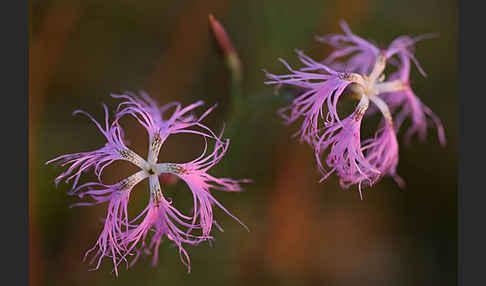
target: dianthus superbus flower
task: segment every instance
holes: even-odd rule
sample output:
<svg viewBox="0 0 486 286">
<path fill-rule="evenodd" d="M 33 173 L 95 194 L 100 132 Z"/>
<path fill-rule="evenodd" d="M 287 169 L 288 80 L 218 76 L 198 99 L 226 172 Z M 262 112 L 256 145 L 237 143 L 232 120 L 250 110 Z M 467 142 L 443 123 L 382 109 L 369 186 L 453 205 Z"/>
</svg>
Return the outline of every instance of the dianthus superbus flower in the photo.
<svg viewBox="0 0 486 286">
<path fill-rule="evenodd" d="M 127 266 L 131 265 L 143 254 L 153 254 L 153 265 L 157 263 L 159 246 L 164 239 L 177 245 L 181 261 L 190 269 L 190 259 L 184 245 L 195 245 L 212 239 L 211 232 L 213 224 L 221 229 L 213 217 L 213 206 L 220 208 L 246 228 L 244 224 L 219 203 L 211 193 L 212 190 L 235 192 L 242 191 L 240 183 L 249 181 L 214 177 L 207 173 L 209 169 L 219 162 L 226 152 L 229 145 L 229 139 L 223 139 L 201 122 L 211 111 L 213 107 L 209 109 L 199 117 L 193 114 L 193 110 L 202 105 L 202 100 L 183 108 L 177 101 L 161 107 L 146 94 L 142 92 L 140 96 L 130 93 L 111 96 L 123 100 L 117 107 L 114 119 L 110 123 L 107 105 L 103 105 L 105 112 L 105 118 L 103 126 L 85 111 L 75 111 L 89 117 L 106 138 L 107 142 L 102 148 L 92 151 L 63 155 L 47 162 L 47 164 L 56 162 L 69 168 L 56 178 L 56 182 L 74 180 L 70 194 L 91 199 L 87 202 L 82 202 L 74 205 L 92 205 L 108 202 L 108 208 L 102 232 L 93 248 L 87 251 L 86 255 L 93 254 L 91 263 L 95 263 L 98 270 L 103 257 L 109 257 L 113 260 L 115 273 L 117 276 L 119 263 L 125 262 Z M 187 163 L 158 163 L 158 154 L 166 139 L 171 135 L 179 133 L 193 134 L 204 137 L 205 147 L 200 157 Z M 184 214 L 176 208 L 174 202 L 164 196 L 164 192 L 158 177 L 167 174 L 180 178 L 187 184 L 193 196 L 193 214 Z M 124 140 L 124 133 L 118 121 L 125 116 L 132 116 L 147 130 L 149 138 L 147 161 L 128 148 Z M 124 160 L 138 166 L 141 170 L 113 185 L 103 184 L 102 175 L 103 169 L 117 160 Z M 137 216 L 129 216 L 128 203 L 136 185 L 147 177 L 150 185 L 147 207 Z M 99 181 L 77 185 L 81 175 L 92 168 Z M 208 152 L 208 141 L 214 141 L 214 148 L 212 152 Z"/>
<path fill-rule="evenodd" d="M 333 34 L 318 38 L 319 41 L 329 44 L 336 49 L 322 62 L 318 62 L 298 51 L 298 57 L 304 66 L 297 70 L 281 60 L 290 73 L 282 75 L 276 75 L 266 72 L 267 80 L 265 84 L 286 85 L 298 87 L 300 91 L 290 106 L 281 109 L 280 113 L 287 124 L 294 122 L 301 118 L 303 122 L 298 132 L 302 141 L 306 142 L 314 148 L 318 169 L 323 176 L 321 182 L 334 172 L 340 177 L 340 184 L 344 189 L 357 184 L 360 192 L 363 184 L 371 186 L 384 176 L 392 176 L 401 188 L 405 184 L 396 172 L 399 156 L 399 147 L 397 139 L 397 133 L 405 119 L 411 118 L 411 125 L 405 134 L 407 143 L 412 135 L 418 133 L 420 139 L 425 139 L 427 126 L 431 123 L 437 127 L 440 144 L 445 145 L 445 138 L 443 128 L 439 119 L 412 91 L 409 79 L 410 65 L 413 61 L 421 73 L 425 74 L 414 55 L 414 45 L 418 41 L 432 36 L 424 35 L 413 38 L 408 36 L 401 36 L 396 39 L 385 49 L 380 49 L 368 41 L 352 33 L 346 22 L 340 22 L 345 35 Z M 337 108 L 338 103 L 346 88 L 361 100 L 351 115 L 341 118 Z M 382 115 L 382 120 L 374 137 L 362 140 L 360 131 L 368 116 L 378 112 Z M 388 61 L 397 66 L 397 70 L 386 80 L 384 72 Z M 324 166 L 322 156 L 326 156 L 325 163 L 329 169 Z"/>
</svg>

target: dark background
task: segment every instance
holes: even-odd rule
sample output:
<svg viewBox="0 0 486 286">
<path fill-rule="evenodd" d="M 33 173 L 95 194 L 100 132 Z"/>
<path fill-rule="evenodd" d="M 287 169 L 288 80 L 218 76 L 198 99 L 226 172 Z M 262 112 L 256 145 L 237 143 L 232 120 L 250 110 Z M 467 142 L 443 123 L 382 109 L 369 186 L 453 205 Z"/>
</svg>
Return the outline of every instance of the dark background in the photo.
<svg viewBox="0 0 486 286">
<path fill-rule="evenodd" d="M 87 1 L 31 1 L 30 38 L 30 263 L 31 285 L 158 285 L 248 285 L 456 285 L 457 271 L 457 97 L 457 3 L 453 1 L 223 1 Z M 176 249 L 167 243 L 161 245 L 158 265 L 153 269 L 150 259 L 144 259 L 128 270 L 122 269 L 118 279 L 111 272 L 111 262 L 107 259 L 99 271 L 88 271 L 91 267 L 82 261 L 84 252 L 94 244 L 102 227 L 100 220 L 105 214 L 107 205 L 85 208 L 68 208 L 76 199 L 67 196 L 68 185 L 60 184 L 56 191 L 54 179 L 63 169 L 44 165 L 45 161 L 62 154 L 95 149 L 104 144 L 103 137 L 86 118 L 70 116 L 74 109 L 84 109 L 99 119 L 103 116 L 100 102 L 107 103 L 112 110 L 117 103 L 108 96 L 110 92 L 137 91 L 143 89 L 161 104 L 176 100 L 186 105 L 203 98 L 209 106 L 217 102 L 219 106 L 205 121 L 211 127 L 219 131 L 223 122 L 227 123 L 226 137 L 231 138 L 230 150 L 212 174 L 237 178 L 252 178 L 255 182 L 245 186 L 245 192 L 236 194 L 215 193 L 215 197 L 250 227 L 249 233 L 221 211 L 215 210 L 215 217 L 225 230 L 224 234 L 216 231 L 214 244 L 188 247 L 192 263 L 191 273 L 180 263 Z M 416 55 L 429 77 L 423 79 L 415 69 L 411 75 L 415 92 L 442 120 L 446 131 L 447 148 L 440 148 L 433 129 L 424 144 L 414 139 L 411 146 L 401 145 L 398 172 L 406 181 L 407 188 L 401 191 L 391 178 L 385 178 L 371 189 L 365 189 L 364 200 L 360 201 L 357 189 L 341 190 L 335 176 L 320 184 L 311 148 L 290 138 L 299 125 L 284 127 L 276 114 L 277 108 L 288 104 L 287 96 L 274 97 L 272 88 L 264 85 L 263 68 L 275 73 L 283 73 L 284 69 L 277 59 L 281 57 L 296 65 L 295 48 L 301 49 L 317 60 L 324 58 L 331 50 L 314 40 L 314 36 L 341 31 L 337 22 L 344 18 L 355 33 L 384 47 L 401 34 L 417 35 L 436 31 L 441 37 L 417 43 Z M 230 110 L 230 76 L 211 38 L 207 17 L 210 12 L 225 25 L 241 58 L 244 71 L 244 102 Z M 181 162 L 190 160 L 200 151 L 198 143 L 185 136 L 173 136 L 160 154 L 162 160 Z M 134 122 L 127 121 L 125 127 L 134 149 L 144 155 L 146 144 L 145 131 Z M 191 201 L 183 183 L 166 187 L 172 198 L 188 208 Z M 113 182 L 133 172 L 132 167 L 120 163 L 107 170 L 107 180 Z M 132 205 L 134 213 L 142 208 L 148 198 L 146 182 L 136 187 Z"/>
</svg>

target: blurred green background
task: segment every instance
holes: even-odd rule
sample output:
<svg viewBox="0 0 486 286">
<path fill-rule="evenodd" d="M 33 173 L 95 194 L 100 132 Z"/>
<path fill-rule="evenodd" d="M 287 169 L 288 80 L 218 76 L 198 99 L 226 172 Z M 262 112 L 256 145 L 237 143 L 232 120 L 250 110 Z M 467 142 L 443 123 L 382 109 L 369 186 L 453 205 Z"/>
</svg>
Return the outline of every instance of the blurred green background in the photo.
<svg viewBox="0 0 486 286">
<path fill-rule="evenodd" d="M 418 1 L 361 0 L 341 1 L 249 0 L 235 1 L 217 0 L 163 1 L 159 0 L 79 1 L 31 0 L 30 21 L 30 285 L 389 285 L 456 285 L 457 271 L 457 54 L 457 1 Z M 83 109 L 102 119 L 102 101 L 113 109 L 117 104 L 108 94 L 144 90 L 161 104 L 176 100 L 186 105 L 203 98 L 208 105 L 219 104 L 205 122 L 218 131 L 226 121 L 226 136 L 231 138 L 230 151 L 211 174 L 236 178 L 252 178 L 254 183 L 245 185 L 245 192 L 236 194 L 216 192 L 215 197 L 251 228 L 249 233 L 220 210 L 215 210 L 215 218 L 225 229 L 224 233 L 214 230 L 215 242 L 188 248 L 193 270 L 188 274 L 174 247 L 166 242 L 161 245 L 158 265 L 153 269 L 150 259 L 144 258 L 128 271 L 122 268 L 118 279 L 111 273 L 112 263 L 107 259 L 99 271 L 87 271 L 92 267 L 82 261 L 85 251 L 94 244 L 102 227 L 101 218 L 105 216 L 106 206 L 67 208 L 70 204 L 79 201 L 66 194 L 70 186 L 61 183 L 56 190 L 53 179 L 64 169 L 45 165 L 45 161 L 62 154 L 91 150 L 104 144 L 103 137 L 85 117 L 71 117 L 72 110 Z M 341 189 L 335 176 L 320 184 L 311 148 L 290 137 L 299 125 L 283 126 L 276 110 L 289 103 L 288 95 L 274 96 L 272 87 L 265 86 L 263 68 L 280 75 L 285 69 L 277 60 L 280 56 L 295 65 L 298 61 L 293 49 L 301 49 L 317 60 L 323 59 L 331 50 L 313 39 L 317 35 L 340 32 L 339 19 L 346 20 L 354 32 L 384 47 L 399 35 L 437 32 L 441 37 L 417 43 L 416 55 L 428 74 L 427 78 L 421 77 L 415 69 L 411 76 L 416 93 L 443 121 L 448 142 L 447 148 L 440 148 L 434 130 L 429 129 L 427 141 L 423 143 L 414 138 L 412 146 L 401 145 L 398 172 L 406 181 L 407 187 L 403 191 L 387 176 L 371 189 L 367 188 L 361 201 L 356 187 L 346 190 Z M 210 12 L 225 26 L 242 61 L 244 71 L 243 100 L 235 110 L 230 108 L 231 78 L 211 36 L 208 23 Z M 200 150 L 200 143 L 184 136 L 174 136 L 163 149 L 160 158 L 167 161 L 183 162 L 192 159 Z M 145 156 L 147 140 L 144 129 L 128 120 L 124 126 L 134 149 Z M 187 211 L 192 201 L 183 182 L 164 188 Z M 149 198 L 145 182 L 136 187 L 131 206 L 134 213 L 142 208 Z M 120 163 L 107 170 L 106 181 L 114 182 L 133 171 L 133 167 Z"/>
</svg>

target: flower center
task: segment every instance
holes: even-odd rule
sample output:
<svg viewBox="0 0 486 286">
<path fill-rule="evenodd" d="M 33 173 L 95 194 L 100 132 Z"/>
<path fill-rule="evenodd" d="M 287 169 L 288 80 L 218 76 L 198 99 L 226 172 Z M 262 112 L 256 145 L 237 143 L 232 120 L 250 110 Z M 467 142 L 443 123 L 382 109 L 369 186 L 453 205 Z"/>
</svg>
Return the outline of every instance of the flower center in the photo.
<svg viewBox="0 0 486 286">
<path fill-rule="evenodd" d="M 151 175 L 155 175 L 157 173 L 156 171 L 157 169 L 156 164 L 150 163 L 148 163 L 145 169 L 146 172 L 151 176 Z"/>
</svg>

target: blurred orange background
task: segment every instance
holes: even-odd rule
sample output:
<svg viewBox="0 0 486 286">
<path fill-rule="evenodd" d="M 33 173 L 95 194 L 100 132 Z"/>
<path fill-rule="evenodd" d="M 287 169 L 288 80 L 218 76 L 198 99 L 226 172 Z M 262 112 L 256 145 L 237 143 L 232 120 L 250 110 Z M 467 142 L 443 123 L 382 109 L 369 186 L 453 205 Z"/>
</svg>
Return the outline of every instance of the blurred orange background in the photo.
<svg viewBox="0 0 486 286">
<path fill-rule="evenodd" d="M 30 285 L 240 285 L 456 285 L 457 271 L 457 60 L 457 1 L 409 1 L 364 0 L 338 1 L 251 0 L 245 1 L 206 0 L 169 1 L 153 0 L 85 1 L 31 0 L 30 17 Z M 103 138 L 86 118 L 70 115 L 75 109 L 84 109 L 99 119 L 103 116 L 101 102 L 113 109 L 117 104 L 108 94 L 144 90 L 161 104 L 176 100 L 185 105 L 201 99 L 209 105 L 219 104 L 205 122 L 218 131 L 226 121 L 226 136 L 231 139 L 230 150 L 212 174 L 219 177 L 252 178 L 255 182 L 246 185 L 243 193 L 215 193 L 215 197 L 251 228 L 249 233 L 219 209 L 214 216 L 226 231 L 214 231 L 215 242 L 188 248 L 192 263 L 191 273 L 180 263 L 176 249 L 166 242 L 160 248 L 158 265 L 153 268 L 150 259 L 143 259 L 128 270 L 122 269 L 117 279 L 111 272 L 111 263 L 108 258 L 99 271 L 87 271 L 92 267 L 82 261 L 85 251 L 94 244 L 102 227 L 106 206 L 68 208 L 77 200 L 66 194 L 70 186 L 61 183 L 56 190 L 54 179 L 63 169 L 44 165 L 46 161 L 62 154 L 91 150 L 104 144 Z M 437 32 L 441 37 L 417 43 L 416 55 L 428 75 L 425 79 L 414 69 L 411 77 L 415 92 L 443 121 L 448 142 L 444 149 L 439 146 L 434 130 L 430 130 L 426 142 L 412 141 L 412 146 L 401 145 L 398 172 L 408 185 L 403 191 L 388 177 L 364 191 L 364 200 L 360 200 L 357 188 L 341 189 L 334 175 L 321 184 L 311 148 L 291 137 L 299 125 L 283 126 L 276 109 L 290 103 L 285 96 L 275 96 L 271 87 L 265 86 L 263 68 L 280 75 L 285 70 L 278 60 L 280 56 L 294 65 L 298 62 L 293 49 L 299 48 L 319 61 L 330 52 L 330 48 L 315 41 L 314 36 L 340 32 L 338 21 L 345 19 L 356 34 L 385 46 L 398 36 Z M 243 101 L 235 112 L 230 106 L 231 77 L 209 31 L 208 16 L 210 12 L 224 25 L 241 59 L 243 67 Z M 181 135 L 167 141 L 160 158 L 181 162 L 189 160 L 199 153 L 199 144 Z M 147 141 L 144 130 L 134 122 L 127 121 L 125 127 L 132 146 L 143 154 Z M 173 198 L 190 207 L 191 200 L 182 182 L 166 188 Z M 119 164 L 107 169 L 107 181 L 114 182 L 132 171 L 130 166 Z M 131 206 L 141 210 L 147 199 L 146 184 L 142 183 L 137 189 Z"/>
</svg>

